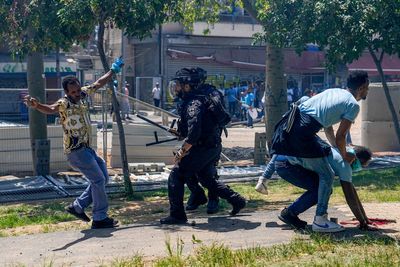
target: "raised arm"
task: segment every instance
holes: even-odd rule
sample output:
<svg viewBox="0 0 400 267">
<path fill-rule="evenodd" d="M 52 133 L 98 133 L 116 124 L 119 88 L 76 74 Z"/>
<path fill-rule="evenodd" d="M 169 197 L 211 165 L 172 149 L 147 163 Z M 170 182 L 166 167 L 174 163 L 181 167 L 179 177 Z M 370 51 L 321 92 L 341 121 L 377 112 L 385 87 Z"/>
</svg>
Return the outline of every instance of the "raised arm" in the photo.
<svg viewBox="0 0 400 267">
<path fill-rule="evenodd" d="M 96 90 L 102 87 L 108 83 L 112 78 L 114 73 L 112 70 L 109 70 L 109 71 L 98 79 L 93 85 L 94 85 Z"/>
<path fill-rule="evenodd" d="M 49 105 L 45 104 L 41 104 L 36 98 L 32 97 L 29 95 L 28 95 L 24 97 L 24 103 L 29 107 L 33 109 L 35 109 L 42 113 L 47 114 L 54 114 L 59 112 L 59 107 L 57 103 L 56 103 Z"/>
<path fill-rule="evenodd" d="M 124 62 L 122 58 L 117 58 L 113 63 L 110 70 L 105 74 L 98 79 L 94 84 L 96 90 L 104 86 L 105 85 L 112 79 L 114 73 L 115 74 L 116 74 L 120 72 L 122 67 L 124 64 Z"/>
</svg>

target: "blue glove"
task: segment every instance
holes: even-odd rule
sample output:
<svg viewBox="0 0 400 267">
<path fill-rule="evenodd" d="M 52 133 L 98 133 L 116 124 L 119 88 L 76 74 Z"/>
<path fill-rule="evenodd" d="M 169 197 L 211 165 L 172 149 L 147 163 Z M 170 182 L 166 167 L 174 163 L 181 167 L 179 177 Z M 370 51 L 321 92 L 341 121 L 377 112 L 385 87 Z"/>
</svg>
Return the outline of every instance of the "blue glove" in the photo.
<svg viewBox="0 0 400 267">
<path fill-rule="evenodd" d="M 117 80 L 113 80 L 113 84 L 115 88 L 118 88 L 118 81 Z"/>
<path fill-rule="evenodd" d="M 115 74 L 116 72 L 116 74 L 120 72 L 122 67 L 124 64 L 124 62 L 122 58 L 121 57 L 116 59 L 115 60 L 112 64 L 111 69 Z"/>
</svg>

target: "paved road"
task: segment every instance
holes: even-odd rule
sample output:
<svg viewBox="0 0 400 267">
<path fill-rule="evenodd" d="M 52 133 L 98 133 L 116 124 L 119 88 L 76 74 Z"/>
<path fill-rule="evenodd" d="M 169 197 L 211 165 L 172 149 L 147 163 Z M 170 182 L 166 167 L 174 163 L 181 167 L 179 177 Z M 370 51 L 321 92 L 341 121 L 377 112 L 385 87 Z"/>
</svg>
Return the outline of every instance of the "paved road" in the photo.
<svg viewBox="0 0 400 267">
<path fill-rule="evenodd" d="M 231 217 L 222 215 L 209 217 L 195 218 L 196 226 L 162 226 L 157 223 L 145 225 L 137 224 L 122 226 L 116 229 L 91 230 L 60 232 L 14 237 L 0 238 L 0 265 L 14 265 L 22 263 L 28 266 L 41 266 L 52 261 L 53 266 L 69 265 L 74 266 L 95 266 L 109 262 L 113 259 L 132 256 L 138 253 L 145 257 L 161 257 L 167 255 L 165 242 L 169 239 L 174 248 L 179 237 L 184 241 L 184 253 L 189 253 L 199 245 L 192 242 L 193 235 L 204 244 L 210 244 L 214 242 L 221 242 L 233 248 L 250 247 L 258 245 L 267 246 L 288 242 L 293 239 L 296 234 L 277 219 L 278 211 L 268 211 L 243 214 L 235 217 Z M 334 208 L 329 211 L 331 216 L 346 219 L 344 213 L 340 213 Z M 302 217 L 311 223 L 314 211 L 309 211 Z"/>
</svg>

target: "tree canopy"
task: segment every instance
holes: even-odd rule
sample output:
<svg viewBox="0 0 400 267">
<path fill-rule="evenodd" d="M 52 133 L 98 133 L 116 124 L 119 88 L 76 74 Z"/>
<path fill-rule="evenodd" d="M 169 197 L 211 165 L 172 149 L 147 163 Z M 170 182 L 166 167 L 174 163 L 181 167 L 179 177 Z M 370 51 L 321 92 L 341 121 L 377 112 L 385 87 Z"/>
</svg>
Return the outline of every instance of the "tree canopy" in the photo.
<svg viewBox="0 0 400 267">
<path fill-rule="evenodd" d="M 394 108 L 383 70 L 382 63 L 384 54 L 400 56 L 400 0 L 293 0 L 289 1 L 269 0 L 261 0 L 261 8 L 265 7 L 266 12 L 261 12 L 259 18 L 263 23 L 266 33 L 260 37 L 281 47 L 287 46 L 294 47 L 299 52 L 303 51 L 306 43 L 317 43 L 326 54 L 328 68 L 340 63 L 350 63 L 361 57 L 362 53 L 367 50 L 373 59 L 380 76 L 397 136 L 400 143 L 400 132 L 397 114 Z"/>
<path fill-rule="evenodd" d="M 273 43 L 280 46 L 290 46 L 302 51 L 307 43 L 316 43 L 326 52 L 328 61 L 332 65 L 339 63 L 350 63 L 359 58 L 365 50 L 371 49 L 377 52 L 383 52 L 389 54 L 400 54 L 400 5 L 400 1 L 395 0 L 298 0 L 286 1 L 268 0 L 260 8 L 265 7 L 266 12 L 260 12 L 260 18 L 268 33 L 264 38 Z"/>
<path fill-rule="evenodd" d="M 57 0 L 37 0 L 33 1 L 2 1 L 0 4 L 0 17 L 5 23 L 0 26 L 0 34 L 12 51 L 17 52 L 21 55 L 25 55 L 31 52 L 42 52 L 46 53 L 57 48 L 67 50 L 76 40 L 80 40 L 87 37 L 92 28 L 93 24 L 80 24 L 64 23 L 61 19 L 58 12 L 63 8 L 62 2 Z"/>
</svg>

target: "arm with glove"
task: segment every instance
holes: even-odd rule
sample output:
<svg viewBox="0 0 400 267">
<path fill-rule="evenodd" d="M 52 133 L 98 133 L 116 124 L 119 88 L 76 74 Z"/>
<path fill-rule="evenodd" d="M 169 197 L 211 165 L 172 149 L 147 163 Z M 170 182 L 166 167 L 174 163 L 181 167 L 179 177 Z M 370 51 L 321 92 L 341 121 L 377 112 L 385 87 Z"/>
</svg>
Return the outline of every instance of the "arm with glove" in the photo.
<svg viewBox="0 0 400 267">
<path fill-rule="evenodd" d="M 124 64 L 124 62 L 122 58 L 117 58 L 112 64 L 112 65 L 109 71 L 98 79 L 93 85 L 95 86 L 95 89 L 98 89 L 102 87 L 109 82 L 112 78 L 114 74 L 118 74 L 121 70 L 121 69 Z"/>
</svg>

